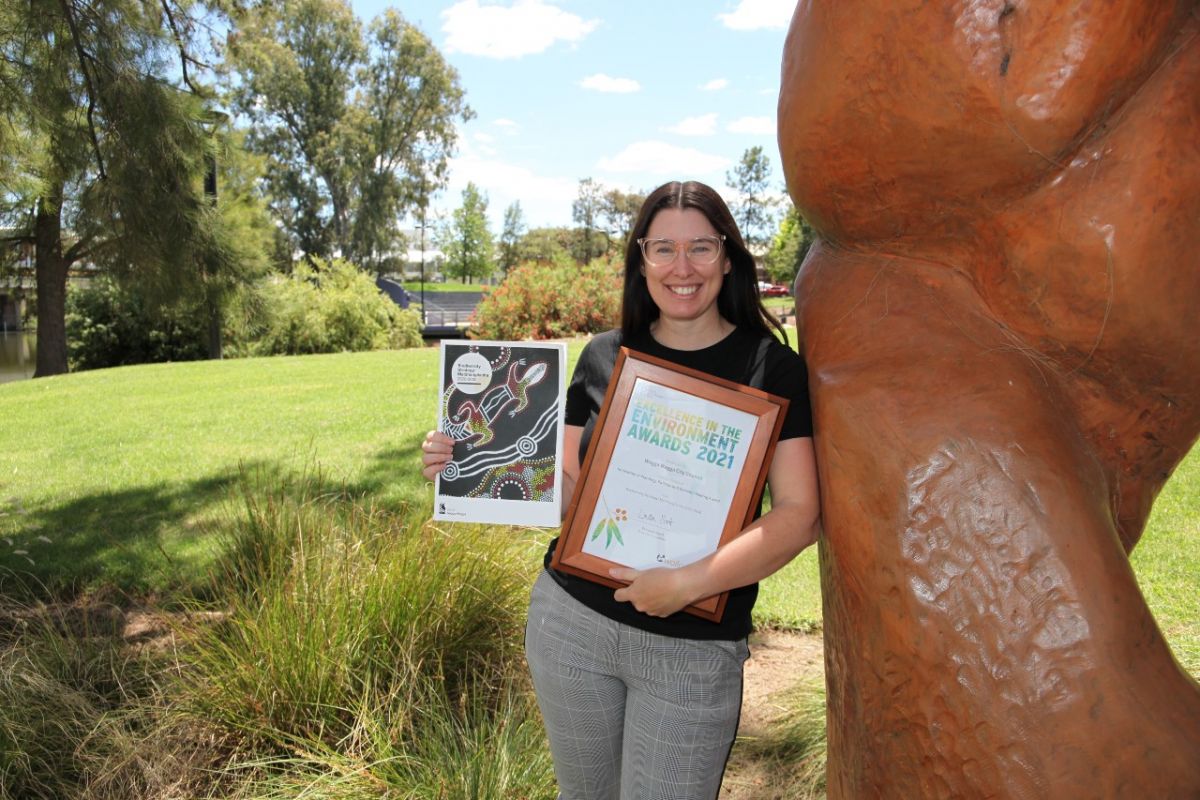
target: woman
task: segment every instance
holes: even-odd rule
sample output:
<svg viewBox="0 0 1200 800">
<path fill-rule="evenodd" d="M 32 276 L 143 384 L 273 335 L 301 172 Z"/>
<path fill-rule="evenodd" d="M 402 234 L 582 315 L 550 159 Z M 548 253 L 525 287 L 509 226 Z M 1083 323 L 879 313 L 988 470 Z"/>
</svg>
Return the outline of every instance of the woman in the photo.
<svg viewBox="0 0 1200 800">
<path fill-rule="evenodd" d="M 650 193 L 642 207 L 626 252 L 621 328 L 596 336 L 582 351 L 567 394 L 564 440 L 564 501 L 569 503 L 620 345 L 789 398 L 790 404 L 768 473 L 772 509 L 711 555 L 681 568 L 613 569 L 611 575 L 630 584 L 618 590 L 551 570 L 552 542 L 532 595 L 526 634 L 526 653 L 549 739 L 562 800 L 711 800 L 717 795 L 740 715 L 743 666 L 758 580 L 772 574 L 815 540 L 819 505 L 804 361 L 773 336 L 779 325 L 761 306 L 753 260 L 724 201 L 712 188 L 697 182 L 671 182 Z M 432 431 L 423 445 L 424 475 L 432 480 L 450 458 L 452 439 Z M 688 604 L 730 590 L 722 621 L 713 623 L 680 611 Z"/>
</svg>

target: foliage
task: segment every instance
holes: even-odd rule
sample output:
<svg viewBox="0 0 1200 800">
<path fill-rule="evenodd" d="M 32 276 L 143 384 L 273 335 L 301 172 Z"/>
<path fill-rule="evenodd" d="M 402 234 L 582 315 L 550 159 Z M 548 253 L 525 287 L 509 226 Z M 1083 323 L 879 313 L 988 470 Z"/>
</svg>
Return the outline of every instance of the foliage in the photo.
<svg viewBox="0 0 1200 800">
<path fill-rule="evenodd" d="M 487 218 L 487 196 L 472 182 L 468 182 L 462 193 L 462 205 L 453 212 L 447 225 L 441 229 L 439 244 L 446 258 L 444 270 L 450 275 L 463 281 L 473 278 L 485 278 L 492 274 L 494 267 L 494 245 Z"/>
<path fill-rule="evenodd" d="M 621 288 L 620 271 L 614 264 L 598 261 L 580 267 L 567 260 L 553 263 L 528 262 L 513 270 L 502 284 L 486 295 L 477 307 L 472 333 L 480 338 L 501 340 L 556 338 L 606 330 L 618 324 Z"/>
<path fill-rule="evenodd" d="M 737 192 L 738 200 L 733 205 L 733 213 L 745 240 L 750 246 L 761 246 L 767 242 L 774 219 L 773 208 L 776 202 L 768 193 L 770 170 L 770 160 L 760 145 L 746 150 L 733 171 L 727 173 L 726 180 Z"/>
<path fill-rule="evenodd" d="M 201 14 L 190 0 L 146 4 L 125 0 L 99 0 L 95 2 L 36 0 L 22 4 L 5 4 L 0 61 L 4 66 L 0 105 L 6 108 L 0 167 L 10 181 L 0 199 L 0 222 L 21 240 L 35 244 L 38 279 L 38 375 L 66 371 L 65 306 L 67 269 L 80 262 L 108 268 L 143 284 L 148 292 L 174 296 L 200 293 L 217 305 L 247 262 L 221 210 L 204 194 L 203 179 L 218 139 L 205 106 L 212 92 L 199 83 L 196 30 Z"/>
<path fill-rule="evenodd" d="M 798 270 L 812 244 L 814 232 L 795 207 L 789 207 L 772 242 L 771 248 L 765 259 L 765 267 L 772 282 L 792 286 Z"/>
<path fill-rule="evenodd" d="M 531 229 L 522 236 L 518 249 L 519 261 L 534 261 L 540 263 L 561 263 L 572 258 L 571 254 L 573 242 L 578 238 L 572 229 L 564 227 L 542 227 Z"/>
<path fill-rule="evenodd" d="M 525 231 L 525 225 L 519 201 L 515 201 L 505 209 L 502 230 L 499 241 L 499 263 L 505 275 L 519 262 L 520 244 Z"/>
<path fill-rule="evenodd" d="M 109 277 L 100 277 L 87 285 L 73 289 L 68 298 L 66 324 L 71 370 L 84 370 L 143 363 L 196 360 L 206 358 L 205 321 L 193 304 L 152 305 L 135 286 L 122 286 Z"/>
<path fill-rule="evenodd" d="M 250 3 L 237 18 L 237 29 L 231 37 L 230 62 L 238 77 L 233 95 L 236 108 L 252 122 L 251 148 L 272 160 L 268 176 L 273 211 L 291 237 L 294 246 L 309 256 L 328 258 L 333 252 L 372 267 L 401 245 L 397 221 L 447 181 L 447 161 L 456 143 L 456 122 L 471 118 L 456 71 L 448 65 L 427 36 L 391 8 L 375 19 L 366 33 L 345 0 L 262 0 Z"/>
<path fill-rule="evenodd" d="M 601 205 L 601 217 L 605 220 L 610 246 L 610 251 L 618 257 L 623 257 L 630 233 L 646 198 L 646 193 L 626 192 L 612 188 L 604 194 Z"/>
<path fill-rule="evenodd" d="M 229 520 L 228 557 L 215 575 L 215 587 L 231 608 L 226 624 L 196 642 L 186 696 L 196 714 L 236 733 L 262 754 L 302 752 L 308 767 L 289 777 L 311 785 L 323 771 L 366 779 L 360 788 L 389 786 L 415 794 L 419 786 L 440 796 L 491 798 L 552 794 L 549 764 L 531 703 L 517 691 L 516 677 L 522 673 L 521 630 L 531 564 L 520 556 L 523 548 L 499 544 L 496 531 L 477 526 L 456 528 L 453 536 L 421 522 L 419 514 L 392 514 L 330 491 L 311 479 L 292 487 L 248 487 L 242 511 Z"/>
<path fill-rule="evenodd" d="M 316 260 L 313 264 L 299 263 L 290 276 L 273 276 L 263 287 L 265 322 L 252 351 L 264 355 L 326 353 L 421 346 L 419 315 L 414 311 L 400 309 L 379 291 L 370 277 L 347 262 Z"/>
<path fill-rule="evenodd" d="M 601 186 L 590 177 L 579 181 L 577 196 L 572 205 L 572 218 L 579 228 L 571 246 L 571 252 L 577 262 L 583 264 L 603 255 L 609 250 L 609 236 L 600 226 L 604 198 Z"/>
</svg>

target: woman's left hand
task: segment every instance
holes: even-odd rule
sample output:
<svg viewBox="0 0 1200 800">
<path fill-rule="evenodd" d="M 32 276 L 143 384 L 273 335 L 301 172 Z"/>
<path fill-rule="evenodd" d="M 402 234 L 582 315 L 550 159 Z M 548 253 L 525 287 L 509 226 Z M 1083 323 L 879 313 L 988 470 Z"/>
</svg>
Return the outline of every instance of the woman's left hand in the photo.
<svg viewBox="0 0 1200 800">
<path fill-rule="evenodd" d="M 609 570 L 609 575 L 616 579 L 629 582 L 628 586 L 618 589 L 613 597 L 618 601 L 629 602 L 640 612 L 657 617 L 666 617 L 682 609 L 696 599 L 690 596 L 691 588 L 682 569 L 664 568 L 655 568 L 643 571 L 624 567 L 616 567 Z"/>
</svg>

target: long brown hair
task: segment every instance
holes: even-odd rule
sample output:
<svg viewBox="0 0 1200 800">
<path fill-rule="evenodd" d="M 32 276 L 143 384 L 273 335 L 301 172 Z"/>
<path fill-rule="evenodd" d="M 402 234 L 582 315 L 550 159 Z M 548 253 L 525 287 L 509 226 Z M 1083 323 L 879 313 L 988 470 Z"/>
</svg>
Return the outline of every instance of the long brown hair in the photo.
<svg viewBox="0 0 1200 800">
<path fill-rule="evenodd" d="M 729 208 L 717 192 L 705 184 L 694 181 L 675 181 L 660 186 L 648 195 L 630 234 L 625 255 L 621 326 L 623 339 L 647 331 L 660 312 L 650 295 L 642 269 L 642 254 L 637 239 L 645 237 L 656 214 L 663 209 L 694 209 L 703 213 L 718 234 L 724 235 L 725 253 L 731 264 L 731 270 L 725 276 L 717 298 L 718 312 L 724 319 L 740 328 L 765 336 L 771 336 L 777 331 L 787 341 L 786 333 L 776 318 L 763 306 L 758 288 L 755 262 L 746 245 Z"/>
</svg>

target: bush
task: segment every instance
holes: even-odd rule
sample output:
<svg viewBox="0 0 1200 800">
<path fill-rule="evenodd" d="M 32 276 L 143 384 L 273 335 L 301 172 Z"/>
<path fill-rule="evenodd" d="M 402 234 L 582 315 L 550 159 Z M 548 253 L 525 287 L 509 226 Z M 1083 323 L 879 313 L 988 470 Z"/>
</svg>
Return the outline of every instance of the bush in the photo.
<svg viewBox="0 0 1200 800">
<path fill-rule="evenodd" d="M 562 260 L 552 263 L 526 263 L 514 269 L 498 287 L 486 295 L 476 309 L 471 332 L 479 338 L 500 340 L 547 339 L 603 331 L 619 324 L 621 289 L 620 266 L 611 262 L 595 261 L 584 267 Z"/>
<path fill-rule="evenodd" d="M 198 360 L 206 358 L 206 317 L 202 310 L 187 303 L 170 306 L 155 306 L 147 302 L 137 289 L 120 285 L 109 277 L 98 277 L 87 286 L 74 288 L 68 293 L 66 315 L 66 332 L 71 370 L 84 370 L 143 363 Z"/>
<path fill-rule="evenodd" d="M 298 264 L 290 276 L 272 276 L 262 288 L 265 321 L 251 352 L 262 355 L 287 354 L 304 354 L 414 347 L 422 344 L 419 314 L 401 309 L 379 291 L 370 276 L 346 261 L 335 260 L 329 262 L 318 260 L 314 265 Z"/>
<path fill-rule="evenodd" d="M 537 713 L 523 679 L 521 633 L 532 562 L 521 540 L 498 546 L 498 530 L 461 525 L 452 536 L 421 521 L 427 513 L 401 515 L 358 504 L 309 480 L 264 494 L 248 486 L 244 512 L 234 510 L 227 558 L 217 574 L 216 589 L 231 609 L 225 623 L 194 642 L 185 679 L 192 712 L 237 736 L 270 770 L 256 790 L 268 795 L 340 797 L 383 796 L 486 800 L 553 797 L 552 771 Z"/>
</svg>

